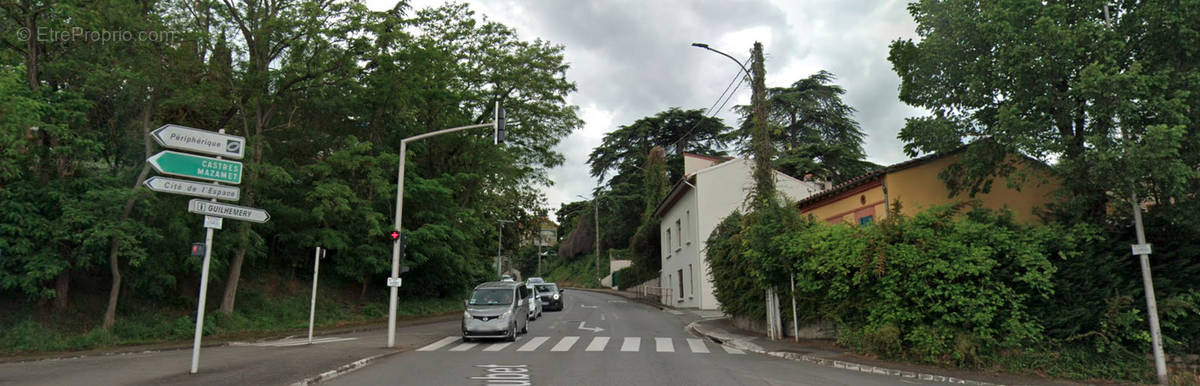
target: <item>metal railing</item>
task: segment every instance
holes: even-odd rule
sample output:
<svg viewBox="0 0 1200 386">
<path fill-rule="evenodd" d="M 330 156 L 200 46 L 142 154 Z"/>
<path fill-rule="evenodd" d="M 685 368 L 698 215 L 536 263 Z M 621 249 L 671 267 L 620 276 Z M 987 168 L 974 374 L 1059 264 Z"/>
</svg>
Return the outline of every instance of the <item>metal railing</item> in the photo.
<svg viewBox="0 0 1200 386">
<path fill-rule="evenodd" d="M 655 301 L 662 304 L 674 306 L 673 302 L 675 299 L 671 288 L 652 286 L 648 286 L 643 284 L 626 289 L 625 291 L 646 300 Z"/>
</svg>

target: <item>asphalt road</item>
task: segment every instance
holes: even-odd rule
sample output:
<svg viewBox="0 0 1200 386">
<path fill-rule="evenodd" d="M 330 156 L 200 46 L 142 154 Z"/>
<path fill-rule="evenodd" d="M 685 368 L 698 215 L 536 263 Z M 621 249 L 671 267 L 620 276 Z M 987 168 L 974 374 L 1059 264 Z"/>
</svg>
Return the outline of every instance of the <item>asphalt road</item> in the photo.
<svg viewBox="0 0 1200 386">
<path fill-rule="evenodd" d="M 684 327 L 699 316 L 679 311 L 666 311 L 606 294 L 584 291 L 566 290 L 564 312 L 544 312 L 543 318 L 530 322 L 530 331 L 511 344 L 500 340 L 465 343 L 461 341 L 458 321 L 428 326 L 435 333 L 444 333 L 444 337 L 429 345 L 382 359 L 367 367 L 328 381 L 336 385 L 885 385 L 924 383 L 920 381 L 827 368 L 806 363 L 730 350 L 686 333 Z"/>
</svg>

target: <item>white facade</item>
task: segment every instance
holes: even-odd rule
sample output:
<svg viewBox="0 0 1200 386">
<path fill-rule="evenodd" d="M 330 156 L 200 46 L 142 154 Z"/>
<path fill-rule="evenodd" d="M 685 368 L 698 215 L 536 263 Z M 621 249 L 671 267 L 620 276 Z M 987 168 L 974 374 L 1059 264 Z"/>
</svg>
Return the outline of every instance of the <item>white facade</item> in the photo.
<svg viewBox="0 0 1200 386">
<path fill-rule="evenodd" d="M 662 269 L 660 277 L 662 287 L 670 289 L 670 299 L 664 298 L 664 302 L 671 306 L 709 310 L 717 309 L 719 305 L 713 293 L 713 285 L 704 254 L 706 240 L 716 226 L 735 209 L 745 211 L 747 195 L 753 187 L 753 163 L 749 160 L 738 158 L 701 169 L 705 165 L 713 165 L 716 161 L 685 154 L 685 180 L 675 186 L 655 213 L 661 218 L 660 233 L 662 244 Z M 820 191 L 822 187 L 819 183 L 799 180 L 775 171 L 776 189 L 791 200 L 803 199 Z M 695 158 L 690 164 L 688 158 Z"/>
</svg>

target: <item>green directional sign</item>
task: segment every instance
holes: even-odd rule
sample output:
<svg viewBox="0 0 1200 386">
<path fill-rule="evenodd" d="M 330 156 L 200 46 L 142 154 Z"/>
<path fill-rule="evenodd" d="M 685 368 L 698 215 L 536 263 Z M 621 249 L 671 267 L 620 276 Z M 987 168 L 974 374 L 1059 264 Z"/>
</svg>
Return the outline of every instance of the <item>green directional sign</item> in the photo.
<svg viewBox="0 0 1200 386">
<path fill-rule="evenodd" d="M 220 182 L 232 184 L 240 184 L 242 172 L 242 163 L 238 162 L 188 154 L 172 151 L 162 151 L 146 160 L 158 173 Z"/>
</svg>

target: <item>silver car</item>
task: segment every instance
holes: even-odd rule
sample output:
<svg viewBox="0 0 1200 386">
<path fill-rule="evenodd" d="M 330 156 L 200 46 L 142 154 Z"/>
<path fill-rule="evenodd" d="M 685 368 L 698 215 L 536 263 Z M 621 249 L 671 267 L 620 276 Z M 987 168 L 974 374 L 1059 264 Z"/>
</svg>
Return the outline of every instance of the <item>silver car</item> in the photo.
<svg viewBox="0 0 1200 386">
<path fill-rule="evenodd" d="M 527 288 L 523 282 L 488 282 L 475 287 L 470 299 L 466 303 L 467 308 L 463 315 L 462 326 L 463 340 L 468 341 L 474 338 L 503 338 L 509 341 L 515 341 L 519 333 L 528 333 L 529 315 L 527 301 L 530 296 Z"/>
<path fill-rule="evenodd" d="M 526 284 L 526 289 L 528 290 L 529 296 L 526 300 L 529 306 L 529 320 L 536 320 L 542 316 L 543 308 L 533 284 L 530 282 Z"/>
</svg>

